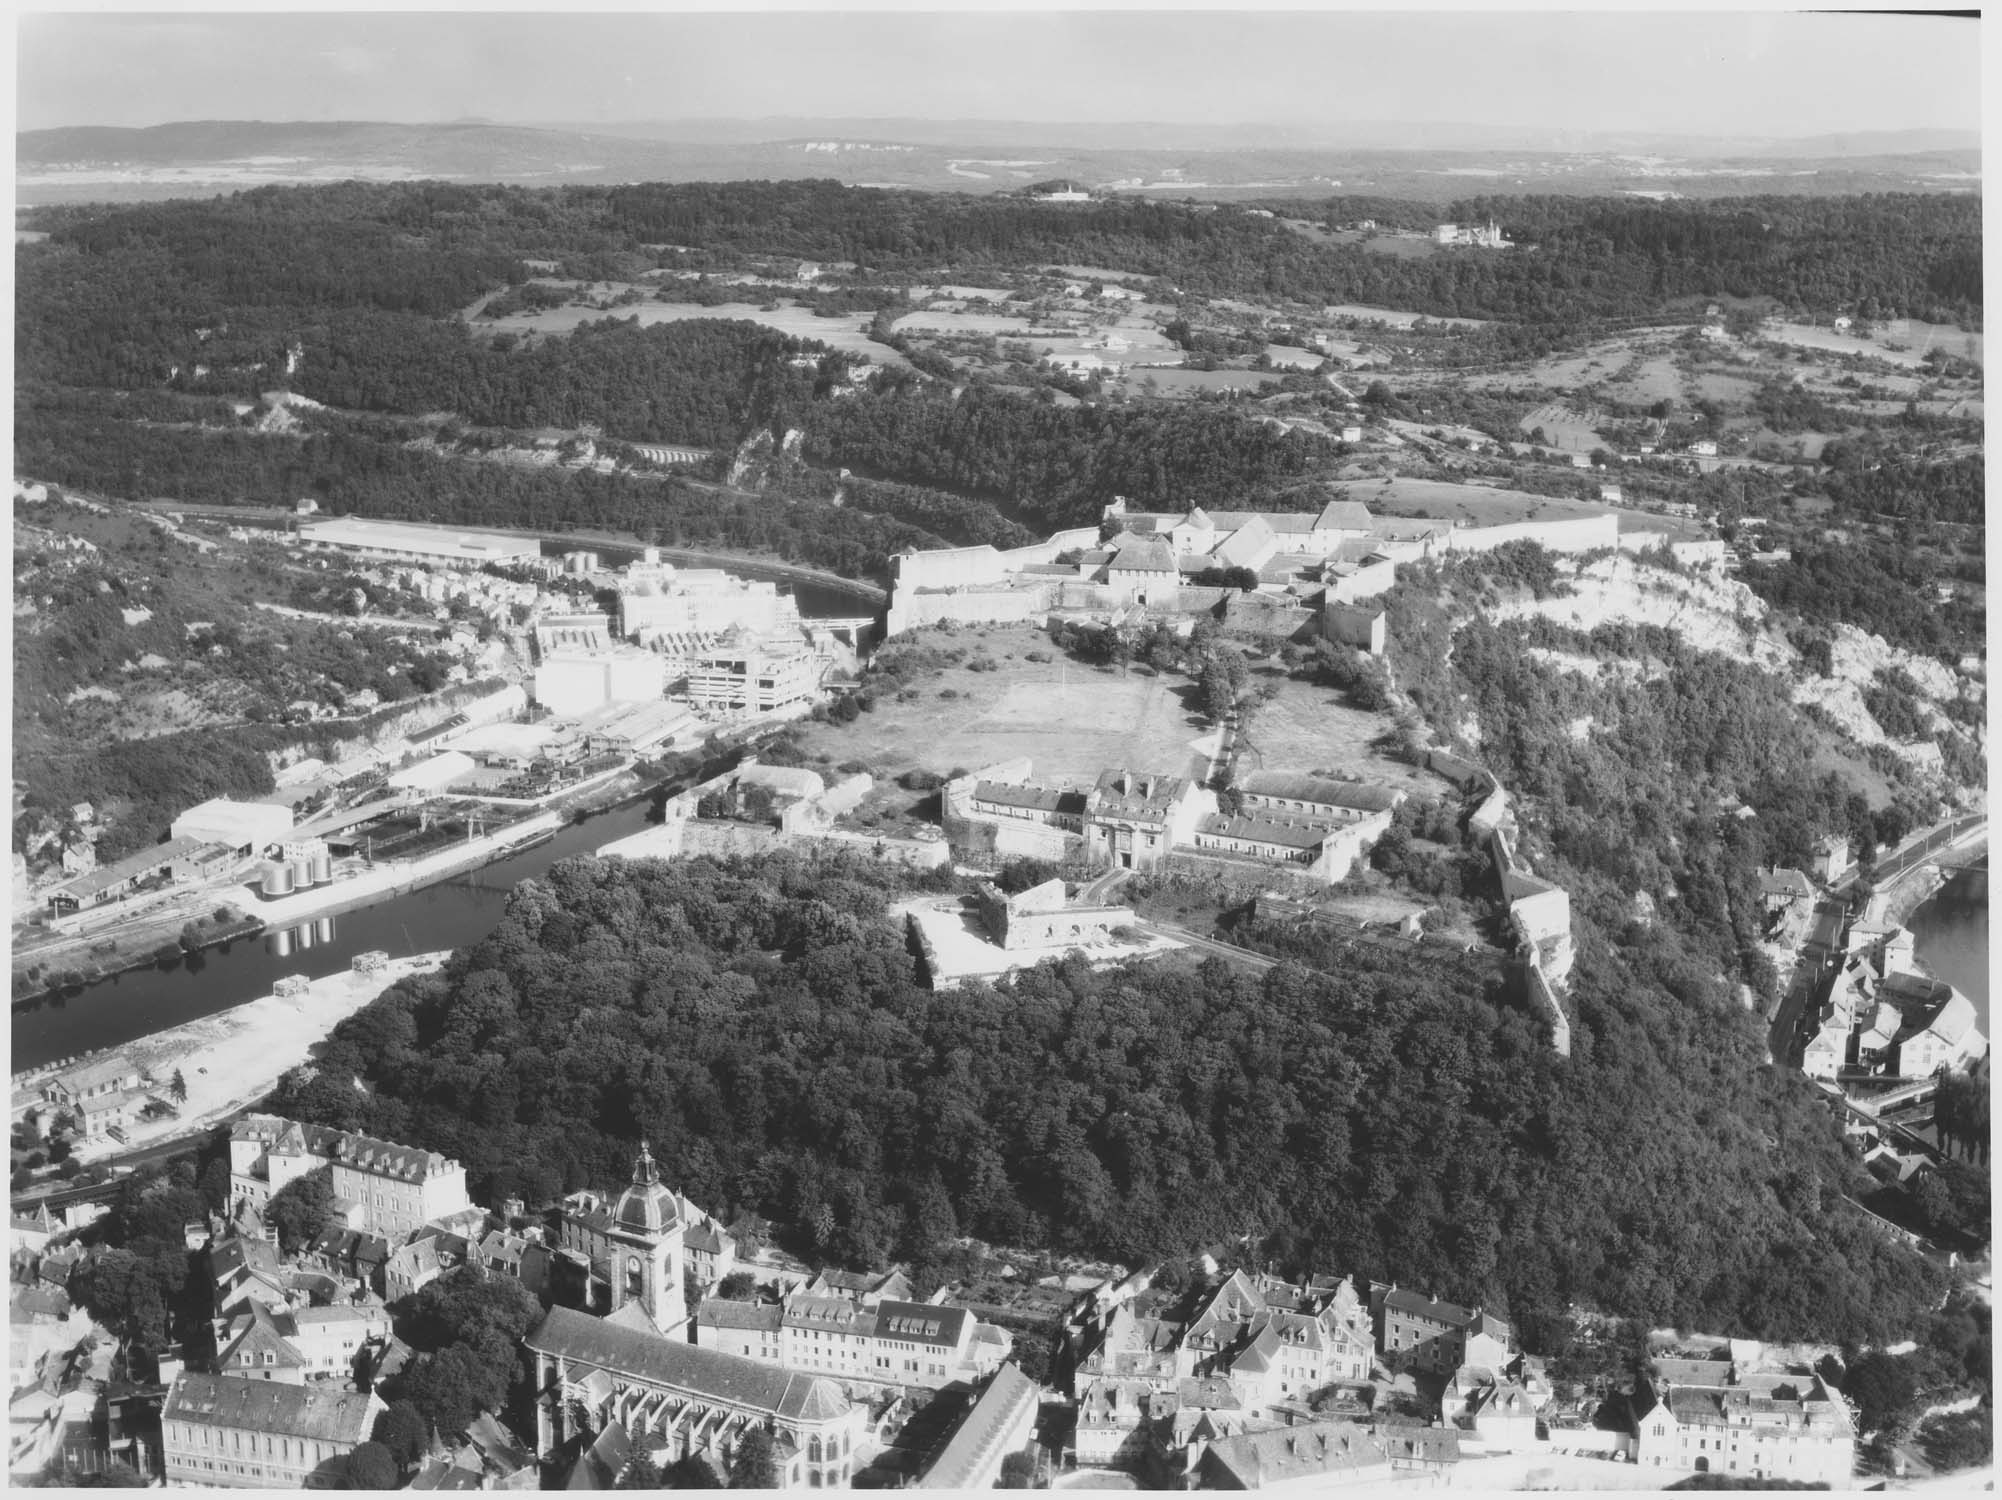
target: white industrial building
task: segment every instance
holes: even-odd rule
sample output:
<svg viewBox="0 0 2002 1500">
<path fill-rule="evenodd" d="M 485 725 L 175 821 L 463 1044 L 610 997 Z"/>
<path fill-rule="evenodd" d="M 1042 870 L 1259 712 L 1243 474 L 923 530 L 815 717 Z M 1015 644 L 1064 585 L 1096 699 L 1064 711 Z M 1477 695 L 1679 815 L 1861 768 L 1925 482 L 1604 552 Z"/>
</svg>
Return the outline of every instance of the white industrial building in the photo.
<svg viewBox="0 0 2002 1500">
<path fill-rule="evenodd" d="M 629 703 L 660 699 L 664 694 L 666 681 L 664 660 L 650 651 L 628 649 L 598 652 L 560 651 L 547 655 L 535 673 L 535 700 L 556 715 L 579 715 L 610 703 Z"/>
<path fill-rule="evenodd" d="M 254 853 L 290 834 L 294 821 L 291 809 L 285 805 L 235 801 L 217 797 L 189 809 L 173 820 L 170 830 L 172 838 L 224 845 L 241 856 Z"/>
<path fill-rule="evenodd" d="M 534 538 L 465 531 L 401 522 L 344 518 L 304 523 L 299 530 L 299 540 L 306 546 L 342 550 L 366 557 L 439 566 L 477 568 L 485 564 L 531 561 L 540 558 L 540 542 Z"/>
<path fill-rule="evenodd" d="M 417 763 L 388 777 L 388 785 L 393 788 L 422 793 L 435 792 L 476 770 L 476 764 L 469 755 L 457 750 L 443 753 Z"/>
</svg>

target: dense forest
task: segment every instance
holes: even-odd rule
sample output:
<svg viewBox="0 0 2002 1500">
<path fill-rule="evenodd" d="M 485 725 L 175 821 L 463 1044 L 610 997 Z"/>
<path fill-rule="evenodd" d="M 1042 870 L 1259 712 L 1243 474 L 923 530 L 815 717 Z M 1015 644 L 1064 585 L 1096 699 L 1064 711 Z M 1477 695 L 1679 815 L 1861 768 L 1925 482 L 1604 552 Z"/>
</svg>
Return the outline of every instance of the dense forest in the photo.
<svg viewBox="0 0 2002 1500">
<path fill-rule="evenodd" d="M 371 440 L 352 423 L 321 415 L 304 437 L 125 423 L 89 411 L 75 395 L 47 399 L 17 392 L 15 458 L 19 471 L 92 493 L 131 499 L 165 495 L 192 502 L 289 506 L 296 498 L 315 497 L 327 511 L 447 524 L 620 530 L 651 538 L 663 546 L 709 547 L 770 555 L 858 578 L 879 576 L 895 551 L 939 545 L 942 539 L 920 528 L 824 502 L 781 502 L 707 489 L 679 481 L 464 460 Z"/>
<path fill-rule="evenodd" d="M 1560 1061 L 1529 1013 L 1450 960 L 1420 968 L 1358 947 L 1252 976 L 1212 958 L 1094 972 L 1082 962 L 1042 966 L 1003 988 L 928 992 L 885 905 L 908 879 L 867 862 L 777 856 L 742 863 L 569 861 L 516 891 L 498 928 L 439 974 L 403 985 L 336 1029 L 320 1069 L 288 1076 L 269 1104 L 284 1112 L 424 1143 L 465 1160 L 473 1194 L 488 1201 L 618 1180 L 644 1134 L 679 1188 L 719 1211 L 752 1207 L 795 1227 L 808 1254 L 846 1264 L 936 1260 L 958 1233 L 1137 1260 L 1229 1245 L 1248 1233 L 1284 1269 L 1359 1272 L 1488 1303 L 1532 1321 L 1577 1301 L 1644 1320 L 1774 1337 L 1881 1338 L 1937 1300 L 1937 1271 L 1896 1251 L 1841 1199 L 1859 1180 L 1813 1091 L 1762 1066 L 1751 1022 L 1731 1007 L 1673 994 L 1654 974 L 1588 941 L 1578 972 L 1576 1050 Z"/>
<path fill-rule="evenodd" d="M 1248 491 L 1300 476 L 1332 448 L 1326 441 L 1247 421 L 1239 414 L 1210 406 L 1058 407 L 1019 393 L 969 387 L 960 392 L 894 383 L 885 389 L 819 408 L 807 433 L 806 457 L 872 474 L 1000 501 L 1048 529 L 1097 524 L 1104 506 L 1123 494 L 1139 509 L 1229 508 Z"/>
</svg>

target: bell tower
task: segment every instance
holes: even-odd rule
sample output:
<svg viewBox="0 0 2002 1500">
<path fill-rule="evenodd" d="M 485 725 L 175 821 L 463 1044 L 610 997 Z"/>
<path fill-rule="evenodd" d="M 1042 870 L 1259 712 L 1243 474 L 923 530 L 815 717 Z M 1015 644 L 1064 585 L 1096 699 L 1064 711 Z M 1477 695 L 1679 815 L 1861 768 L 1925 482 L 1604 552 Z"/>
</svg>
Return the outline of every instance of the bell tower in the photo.
<svg viewBox="0 0 2002 1500">
<path fill-rule="evenodd" d="M 684 1289 L 684 1231 L 677 1196 L 661 1182 L 647 1143 L 643 1140 L 635 1162 L 632 1181 L 613 1208 L 610 1227 L 606 1230 L 611 1311 L 637 1302 L 664 1335 L 679 1338 L 686 1337 L 687 1312 Z"/>
</svg>

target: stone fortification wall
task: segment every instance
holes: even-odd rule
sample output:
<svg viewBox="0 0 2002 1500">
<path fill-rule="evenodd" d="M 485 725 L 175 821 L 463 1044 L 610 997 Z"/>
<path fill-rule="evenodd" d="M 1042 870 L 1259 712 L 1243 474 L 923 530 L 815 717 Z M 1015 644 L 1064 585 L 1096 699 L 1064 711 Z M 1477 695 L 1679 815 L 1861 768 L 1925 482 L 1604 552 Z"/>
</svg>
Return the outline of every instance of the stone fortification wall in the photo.
<svg viewBox="0 0 2002 1500">
<path fill-rule="evenodd" d="M 1034 623 L 1049 612 L 1054 589 L 1047 585 L 981 587 L 946 593 L 914 593 L 900 582 L 886 618 L 885 635 L 890 638 L 932 624 L 947 622 L 970 624 L 995 623 Z"/>
<path fill-rule="evenodd" d="M 815 846 L 842 849 L 878 859 L 919 869 L 935 869 L 950 863 L 951 849 L 944 837 L 927 840 L 890 837 L 849 830 L 827 829 L 808 835 L 806 840 Z"/>
<path fill-rule="evenodd" d="M 683 824 L 681 852 L 684 857 L 712 856 L 722 858 L 757 855 L 778 847 L 782 841 L 782 835 L 776 827 L 721 820 L 693 819 Z"/>
<path fill-rule="evenodd" d="M 1455 552 L 1477 552 L 1489 550 L 1516 541 L 1531 541 L 1557 552 L 1584 552 L 1618 547 L 1618 518 L 1611 514 L 1550 521 L 1528 521 L 1485 527 L 1460 527 L 1448 532 L 1448 550 Z"/>
</svg>

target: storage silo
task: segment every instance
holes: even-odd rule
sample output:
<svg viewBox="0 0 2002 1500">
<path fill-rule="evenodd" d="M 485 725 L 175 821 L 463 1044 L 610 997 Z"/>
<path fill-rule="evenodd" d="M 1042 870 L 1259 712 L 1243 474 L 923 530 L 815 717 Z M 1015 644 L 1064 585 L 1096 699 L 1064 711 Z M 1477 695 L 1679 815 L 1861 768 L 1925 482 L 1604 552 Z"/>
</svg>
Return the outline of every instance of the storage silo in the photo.
<svg viewBox="0 0 2002 1500">
<path fill-rule="evenodd" d="M 309 857 L 301 857 L 291 861 L 290 867 L 295 889 L 307 889 L 313 885 L 312 862 Z"/>
<path fill-rule="evenodd" d="M 330 883 L 332 879 L 332 855 L 323 847 L 313 855 L 311 862 L 313 878 L 316 885 Z"/>
<path fill-rule="evenodd" d="M 291 866 L 282 862 L 273 862 L 264 866 L 263 895 L 268 898 L 281 897 L 292 893 L 294 886 Z"/>
</svg>

